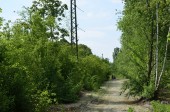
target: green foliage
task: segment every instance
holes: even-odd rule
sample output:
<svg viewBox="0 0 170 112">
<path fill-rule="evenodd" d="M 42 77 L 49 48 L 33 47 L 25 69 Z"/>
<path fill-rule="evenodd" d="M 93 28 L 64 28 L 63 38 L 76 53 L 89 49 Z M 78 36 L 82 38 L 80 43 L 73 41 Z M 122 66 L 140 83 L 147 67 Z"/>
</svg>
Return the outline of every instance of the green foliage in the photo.
<svg viewBox="0 0 170 112">
<path fill-rule="evenodd" d="M 69 103 L 77 101 L 79 97 L 81 90 L 85 89 L 92 90 L 96 90 L 107 78 L 110 73 L 110 63 L 106 60 L 101 59 L 98 57 L 93 55 L 90 48 L 85 45 L 79 45 L 79 60 L 77 60 L 75 53 L 74 53 L 76 49 L 71 47 L 70 43 L 63 38 L 68 35 L 67 31 L 61 27 L 61 21 L 64 16 L 64 12 L 67 8 L 67 5 L 62 5 L 61 1 L 57 0 L 52 0 L 50 1 L 44 0 L 33 1 L 33 6 L 29 8 L 22 12 L 23 19 L 17 20 L 12 25 L 9 21 L 4 25 L 2 31 L 0 31 L 0 75 L 0 112 L 10 112 L 8 111 L 16 112 L 45 112 L 51 104 L 65 103 Z"/>
<path fill-rule="evenodd" d="M 86 46 L 87 45 L 80 44 L 79 47 L 79 57 L 83 57 L 87 56 L 92 55 L 92 53 L 91 49 Z"/>
<path fill-rule="evenodd" d="M 133 108 L 130 107 L 128 110 L 128 112 L 135 112 Z"/>
<path fill-rule="evenodd" d="M 157 25 L 157 21 L 159 25 L 159 40 L 158 47 L 159 51 L 158 62 L 158 74 L 162 73 L 161 72 L 162 64 L 164 57 L 165 51 L 165 47 L 167 40 L 167 34 L 169 35 L 168 33 L 170 21 L 168 20 L 170 19 L 169 12 L 169 7 L 170 3 L 166 1 L 162 0 L 164 1 L 159 0 L 160 4 L 159 5 L 159 19 L 160 20 L 156 21 L 156 10 L 155 8 L 158 1 L 153 0 L 147 1 L 149 2 L 144 1 L 126 0 L 123 12 L 122 11 L 123 17 L 119 20 L 118 24 L 118 28 L 122 31 L 121 41 L 122 47 L 115 60 L 114 61 L 113 70 L 114 68 L 115 73 L 129 79 L 124 85 L 123 90 L 128 89 L 129 89 L 129 91 L 128 95 L 137 96 L 143 97 L 147 99 L 159 97 L 154 93 L 156 93 L 155 82 L 155 59 L 156 38 L 155 40 Z M 162 88 L 166 88 L 169 79 L 166 77 L 168 77 L 168 73 L 169 67 L 167 66 L 164 73 L 160 83 L 160 88 L 159 92 Z M 169 51 L 169 47 L 168 46 L 168 51 Z M 169 56 L 169 52 L 168 53 L 168 58 Z M 168 65 L 168 62 L 165 64 Z"/>
<path fill-rule="evenodd" d="M 170 34 L 169 32 L 167 36 L 168 40 L 169 42 L 170 40 Z"/>
<path fill-rule="evenodd" d="M 154 101 L 151 103 L 153 108 L 153 112 L 170 112 L 170 105 L 166 104 L 161 104 L 161 103 L 157 101 Z"/>
<path fill-rule="evenodd" d="M 110 70 L 110 66 L 106 63 L 104 62 L 99 58 L 95 56 L 91 55 L 89 56 L 88 56 L 82 59 L 82 64 L 84 75 L 83 84 L 84 82 L 84 88 L 88 90 L 94 90 L 98 89 L 105 80 L 107 80 L 108 76 L 111 74 Z"/>
<path fill-rule="evenodd" d="M 0 103 L 1 107 L 0 105 L 0 110 L 1 112 L 5 112 L 9 111 L 10 105 L 12 105 L 13 101 L 13 98 L 10 97 L 10 99 L 4 90 L 1 90 L 0 95 L 1 100 Z"/>
<path fill-rule="evenodd" d="M 154 89 L 155 91 L 155 87 L 152 82 L 149 86 L 144 86 L 144 91 L 142 95 L 145 99 L 146 98 L 150 99 L 154 97 L 154 91 L 155 93 Z"/>
<path fill-rule="evenodd" d="M 55 99 L 51 99 L 50 97 L 51 95 L 55 96 L 55 93 L 50 95 L 50 93 L 46 90 L 44 91 L 40 91 L 42 92 L 38 91 L 38 92 L 36 96 L 35 96 L 37 99 L 38 104 L 35 109 L 36 112 L 46 112 L 47 109 L 49 105 L 53 103 L 54 102 L 56 102 Z M 55 101 L 52 101 L 53 100 Z"/>
</svg>

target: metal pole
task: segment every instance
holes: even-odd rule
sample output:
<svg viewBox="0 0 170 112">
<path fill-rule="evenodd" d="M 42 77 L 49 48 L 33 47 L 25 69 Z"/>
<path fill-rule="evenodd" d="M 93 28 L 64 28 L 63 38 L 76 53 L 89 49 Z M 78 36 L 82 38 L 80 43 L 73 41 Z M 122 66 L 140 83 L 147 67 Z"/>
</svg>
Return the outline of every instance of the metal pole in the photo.
<svg viewBox="0 0 170 112">
<path fill-rule="evenodd" d="M 76 55 L 78 61 L 78 38 L 77 34 L 78 36 L 77 29 L 78 28 L 77 21 L 77 15 L 76 4 L 76 0 L 71 0 L 71 42 L 72 50 L 73 48 L 74 50 L 73 45 L 76 44 Z"/>
<path fill-rule="evenodd" d="M 71 47 L 73 44 L 73 32 L 72 34 L 73 28 L 73 21 L 72 20 L 73 16 L 72 11 L 73 11 L 72 7 L 73 9 L 72 5 L 72 1 L 74 0 L 70 0 L 70 4 L 71 16 Z"/>
<path fill-rule="evenodd" d="M 77 31 L 77 26 L 78 28 L 77 21 L 77 15 L 76 4 L 76 0 L 75 1 L 75 29 L 76 37 L 75 35 L 76 41 L 76 49 L 77 61 L 78 59 L 78 37 L 77 34 L 78 36 Z"/>
</svg>

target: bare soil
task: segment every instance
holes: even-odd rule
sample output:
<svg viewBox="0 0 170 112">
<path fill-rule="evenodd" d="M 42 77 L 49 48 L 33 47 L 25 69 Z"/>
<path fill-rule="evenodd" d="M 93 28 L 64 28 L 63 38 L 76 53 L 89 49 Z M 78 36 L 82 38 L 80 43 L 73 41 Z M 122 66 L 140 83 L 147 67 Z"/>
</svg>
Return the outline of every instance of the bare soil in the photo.
<svg viewBox="0 0 170 112">
<path fill-rule="evenodd" d="M 149 112 L 149 111 L 151 107 L 149 103 L 140 103 L 136 104 L 136 102 L 137 98 L 127 98 L 124 93 L 120 95 L 122 85 L 125 80 L 114 80 L 110 81 L 107 81 L 101 88 L 98 92 L 83 92 L 82 95 L 81 99 L 76 103 L 72 104 L 56 106 L 54 106 L 50 108 L 51 112 L 57 112 L 61 111 L 66 112 L 127 112 L 129 108 L 133 108 L 135 111 L 136 112 Z"/>
</svg>

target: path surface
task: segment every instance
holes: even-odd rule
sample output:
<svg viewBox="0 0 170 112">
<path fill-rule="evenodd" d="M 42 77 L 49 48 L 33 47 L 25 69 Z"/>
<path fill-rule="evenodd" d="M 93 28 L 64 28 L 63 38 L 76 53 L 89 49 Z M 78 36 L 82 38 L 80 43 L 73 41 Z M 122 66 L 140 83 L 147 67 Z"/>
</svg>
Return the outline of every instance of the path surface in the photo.
<svg viewBox="0 0 170 112">
<path fill-rule="evenodd" d="M 67 111 L 68 112 L 127 112 L 127 111 L 129 108 L 130 107 L 135 109 L 135 112 L 147 112 L 149 107 L 149 105 L 141 105 L 134 104 L 135 99 L 134 98 L 130 98 L 128 99 L 124 94 L 120 95 L 122 83 L 126 80 L 112 80 L 114 81 L 109 81 L 104 84 L 99 91 L 95 93 L 96 92 L 85 92 L 84 91 L 83 96 L 78 103 L 68 105 L 64 105 L 64 106 Z"/>
</svg>

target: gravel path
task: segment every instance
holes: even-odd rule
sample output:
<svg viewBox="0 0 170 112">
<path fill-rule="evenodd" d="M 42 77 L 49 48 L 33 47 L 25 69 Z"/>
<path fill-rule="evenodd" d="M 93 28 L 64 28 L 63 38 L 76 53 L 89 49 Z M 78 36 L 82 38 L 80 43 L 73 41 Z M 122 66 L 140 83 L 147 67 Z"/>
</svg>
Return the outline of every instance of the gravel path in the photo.
<svg viewBox="0 0 170 112">
<path fill-rule="evenodd" d="M 114 81 L 109 81 L 104 84 L 101 88 L 101 92 L 95 93 L 91 93 L 91 101 L 87 103 L 87 104 L 83 111 L 83 109 L 80 110 L 83 112 L 127 112 L 127 111 L 129 108 L 130 107 L 135 109 L 135 112 L 145 112 L 149 110 L 146 106 L 145 106 L 134 104 L 135 99 L 133 98 L 126 98 L 124 94 L 120 95 L 122 85 L 125 80 L 112 80 Z"/>
<path fill-rule="evenodd" d="M 66 105 L 62 105 L 63 108 L 64 106 L 64 112 L 127 112 L 130 107 L 136 110 L 134 111 L 136 112 L 149 112 L 149 108 L 150 106 L 146 104 L 144 105 L 138 105 L 134 103 L 135 99 L 133 98 L 126 98 L 124 94 L 120 95 L 122 85 L 125 80 L 114 80 L 110 81 L 107 81 L 101 88 L 98 92 L 85 92 L 84 91 L 83 96 L 78 103 Z M 55 109 L 51 112 L 57 112 Z M 61 111 L 60 109 L 59 111 Z"/>
</svg>

